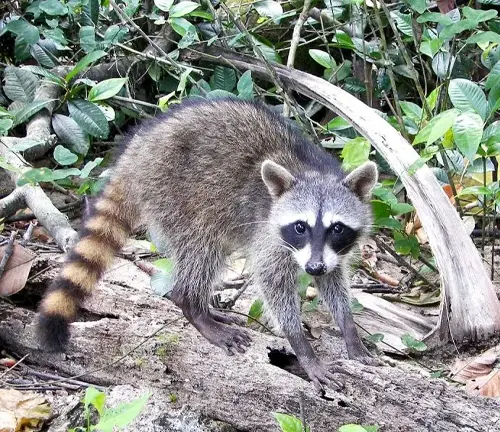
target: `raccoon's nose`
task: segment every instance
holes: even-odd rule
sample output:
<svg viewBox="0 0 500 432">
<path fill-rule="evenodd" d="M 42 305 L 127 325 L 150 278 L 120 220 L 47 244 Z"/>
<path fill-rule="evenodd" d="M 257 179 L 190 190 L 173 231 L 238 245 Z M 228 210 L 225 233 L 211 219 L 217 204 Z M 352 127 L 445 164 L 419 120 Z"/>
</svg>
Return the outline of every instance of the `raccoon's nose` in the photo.
<svg viewBox="0 0 500 432">
<path fill-rule="evenodd" d="M 327 269 L 326 265 L 322 262 L 308 262 L 305 267 L 305 271 L 309 274 L 313 276 L 319 276 L 325 274 Z"/>
</svg>

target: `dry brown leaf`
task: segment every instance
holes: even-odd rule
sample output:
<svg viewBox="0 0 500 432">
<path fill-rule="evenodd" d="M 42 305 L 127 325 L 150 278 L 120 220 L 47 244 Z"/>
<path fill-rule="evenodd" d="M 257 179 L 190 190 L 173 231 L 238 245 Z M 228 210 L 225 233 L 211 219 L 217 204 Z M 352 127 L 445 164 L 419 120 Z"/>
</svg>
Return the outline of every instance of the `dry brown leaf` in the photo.
<svg viewBox="0 0 500 432">
<path fill-rule="evenodd" d="M 423 245 L 428 243 L 428 237 L 424 229 L 422 227 L 418 229 L 417 229 L 415 233 L 415 235 L 417 238 L 419 242 L 419 244 Z"/>
<path fill-rule="evenodd" d="M 44 398 L 33 393 L 23 393 L 17 390 L 5 389 L 0 389 L 0 432 L 31 432 L 40 430 L 44 422 L 50 418 L 52 410 L 50 406 Z"/>
<path fill-rule="evenodd" d="M 25 285 L 34 259 L 36 255 L 28 249 L 18 244 L 14 244 L 13 252 L 6 266 L 4 273 L 0 279 L 0 295 L 5 296 L 9 296 L 14 294 L 21 290 Z M 0 257 L 2 257 L 5 253 L 7 246 L 2 246 L 0 249 Z"/>
<path fill-rule="evenodd" d="M 371 242 L 367 241 L 362 245 L 360 245 L 361 255 L 363 262 L 368 269 L 374 269 L 378 260 L 376 253 L 378 249 L 375 242 L 370 238 Z"/>
<path fill-rule="evenodd" d="M 32 234 L 32 238 L 37 240 L 41 242 L 47 243 L 53 241 L 53 239 L 46 228 L 42 227 L 44 226 L 37 225 L 33 230 Z"/>
<path fill-rule="evenodd" d="M 398 286 L 399 285 L 399 281 L 396 279 L 386 274 L 377 272 L 374 272 L 373 275 L 375 278 L 388 285 L 394 286 Z"/>
<path fill-rule="evenodd" d="M 499 357 L 499 348 L 493 348 L 488 350 L 471 361 L 469 360 L 457 360 L 451 370 L 450 375 L 455 381 L 463 383 L 487 375 L 492 369 L 494 364 Z"/>
<path fill-rule="evenodd" d="M 500 397 L 500 369 L 494 369 L 487 375 L 483 376 L 467 381 L 466 386 L 466 392 L 470 394 L 498 398 Z"/>
</svg>

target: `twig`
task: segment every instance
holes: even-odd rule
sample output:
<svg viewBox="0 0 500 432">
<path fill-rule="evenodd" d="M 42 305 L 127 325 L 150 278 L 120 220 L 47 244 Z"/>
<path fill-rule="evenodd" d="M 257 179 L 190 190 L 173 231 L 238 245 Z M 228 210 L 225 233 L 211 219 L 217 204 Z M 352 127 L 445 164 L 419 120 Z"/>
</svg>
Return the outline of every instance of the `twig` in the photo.
<svg viewBox="0 0 500 432">
<path fill-rule="evenodd" d="M 29 353 L 25 355 L 20 359 L 12 366 L 1 374 L 0 376 L 0 380 L 17 366 L 21 364 L 29 355 Z"/>
<path fill-rule="evenodd" d="M 378 247 L 388 253 L 396 259 L 398 263 L 407 269 L 413 274 L 431 287 L 437 290 L 437 286 L 434 283 L 430 282 L 427 278 L 418 272 L 414 267 L 409 264 L 400 256 L 389 247 L 384 244 L 381 240 L 375 237 L 375 241 Z"/>
<path fill-rule="evenodd" d="M 17 235 L 17 231 L 12 231 L 10 235 L 10 237 L 5 250 L 4 256 L 3 256 L 1 261 L 0 262 L 0 278 L 2 277 L 5 271 L 6 266 L 9 260 L 13 253 L 14 247 L 15 236 Z"/>
<path fill-rule="evenodd" d="M 37 226 L 37 222 L 30 222 L 28 229 L 25 232 L 21 241 L 19 242 L 22 247 L 26 246 L 26 245 L 31 239 L 33 232 L 34 228 Z"/>
<path fill-rule="evenodd" d="M 309 10 L 311 6 L 312 0 L 305 0 L 303 6 L 302 11 L 294 27 L 288 58 L 287 63 L 287 67 L 291 68 L 294 67 L 294 63 L 296 55 L 298 45 L 300 40 L 301 30 L 304 24 L 309 16 Z M 283 114 L 286 118 L 290 115 L 289 105 L 285 105 L 283 110 Z"/>
<path fill-rule="evenodd" d="M 299 401 L 300 415 L 302 423 L 302 432 L 307 432 L 308 428 L 307 427 L 305 415 L 304 404 L 304 396 L 302 391 L 299 391 Z"/>
</svg>

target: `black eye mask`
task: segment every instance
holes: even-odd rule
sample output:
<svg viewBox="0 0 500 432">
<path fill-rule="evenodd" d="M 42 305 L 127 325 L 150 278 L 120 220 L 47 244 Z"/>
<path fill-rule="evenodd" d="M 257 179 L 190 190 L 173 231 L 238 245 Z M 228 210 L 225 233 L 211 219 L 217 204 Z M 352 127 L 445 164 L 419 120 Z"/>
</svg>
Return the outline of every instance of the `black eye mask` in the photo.
<svg viewBox="0 0 500 432">
<path fill-rule="evenodd" d="M 327 231 L 327 237 L 326 241 L 332 248 L 336 253 L 340 254 L 344 254 L 348 253 L 358 238 L 359 232 L 339 222 L 332 225 Z"/>
</svg>

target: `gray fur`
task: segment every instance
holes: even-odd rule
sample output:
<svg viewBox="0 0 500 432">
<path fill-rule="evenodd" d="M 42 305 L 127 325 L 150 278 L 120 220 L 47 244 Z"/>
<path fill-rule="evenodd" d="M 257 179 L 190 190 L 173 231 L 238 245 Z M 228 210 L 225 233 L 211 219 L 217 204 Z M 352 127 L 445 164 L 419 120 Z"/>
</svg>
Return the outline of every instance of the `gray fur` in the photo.
<svg viewBox="0 0 500 432">
<path fill-rule="evenodd" d="M 243 351 L 250 341 L 244 330 L 228 325 L 233 320 L 209 309 L 209 299 L 213 285 L 219 280 L 227 254 L 237 249 L 244 249 L 248 254 L 252 276 L 261 287 L 266 304 L 288 338 L 302 365 L 315 384 L 327 383 L 333 376 L 317 359 L 302 330 L 296 286 L 296 279 L 299 268 L 293 253 L 280 237 L 281 219 L 305 212 L 313 213 L 318 219 L 327 212 L 337 215 L 347 225 L 351 224 L 362 234 L 370 224 L 370 210 L 365 197 L 376 180 L 376 174 L 365 168 L 348 178 L 335 160 L 308 142 L 295 128 L 260 104 L 229 99 L 183 104 L 166 117 L 141 127 L 131 139 L 118 161 L 113 176 L 127 185 L 125 201 L 132 208 L 139 208 L 141 213 L 140 223 L 148 226 L 163 247 L 168 247 L 176 263 L 173 299 L 193 325 L 210 341 L 228 352 Z M 365 360 L 369 358 L 354 328 L 347 295 L 348 284 L 341 265 L 317 280 L 323 297 L 337 319 L 346 339 L 349 356 Z M 363 188 L 356 188 L 361 180 Z"/>
</svg>

